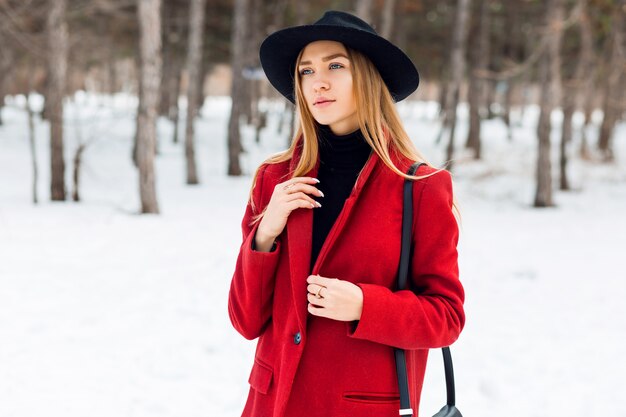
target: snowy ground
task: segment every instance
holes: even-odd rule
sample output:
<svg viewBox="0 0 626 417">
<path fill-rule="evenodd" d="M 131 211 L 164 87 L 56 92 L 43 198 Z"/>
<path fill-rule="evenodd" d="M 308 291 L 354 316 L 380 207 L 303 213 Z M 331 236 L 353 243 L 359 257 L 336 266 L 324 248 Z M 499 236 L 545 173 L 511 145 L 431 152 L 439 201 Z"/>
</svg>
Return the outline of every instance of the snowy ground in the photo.
<svg viewBox="0 0 626 417">
<path fill-rule="evenodd" d="M 32 177 L 23 100 L 12 98 L 3 110 L 5 125 L 0 127 L 0 417 L 157 417 L 238 417 L 248 389 L 247 380 L 255 344 L 242 339 L 230 326 L 226 309 L 227 292 L 240 240 L 240 225 L 251 177 L 231 178 L 224 175 L 226 164 L 225 131 L 229 105 L 227 99 L 208 99 L 197 125 L 201 186 L 184 186 L 183 146 L 171 144 L 172 125 L 160 120 L 160 155 L 157 161 L 158 195 L 162 212 L 160 216 L 138 216 L 137 175 L 129 159 L 134 126 L 132 97 L 96 97 L 78 94 L 69 104 L 67 115 L 67 177 L 70 184 L 71 156 L 79 141 L 93 140 L 85 153 L 81 203 L 50 203 L 48 190 L 49 174 L 47 124 L 37 121 L 37 149 L 40 172 L 38 207 L 29 202 Z M 467 326 L 454 348 L 458 406 L 466 416 L 549 417 L 626 416 L 623 347 L 626 336 L 626 260 L 626 123 L 619 126 L 616 138 L 617 163 L 609 165 L 572 160 L 571 171 L 575 192 L 555 194 L 556 208 L 532 210 L 536 110 L 529 109 L 510 143 L 500 121 L 486 121 L 485 162 L 471 162 L 460 153 L 455 172 L 456 194 L 463 218 L 459 261 L 467 294 Z M 433 105 L 420 104 L 400 106 L 410 135 L 431 161 L 438 165 L 443 159 L 443 147 L 433 143 L 438 131 Z M 443 374 L 439 352 L 432 353 L 420 415 L 430 416 L 444 404 Z M 257 145 L 248 137 L 246 141 L 247 154 L 242 160 L 247 174 L 267 155 L 281 149 L 285 139 L 274 135 L 275 117 Z M 466 132 L 466 124 L 459 131 L 459 140 Z"/>
</svg>

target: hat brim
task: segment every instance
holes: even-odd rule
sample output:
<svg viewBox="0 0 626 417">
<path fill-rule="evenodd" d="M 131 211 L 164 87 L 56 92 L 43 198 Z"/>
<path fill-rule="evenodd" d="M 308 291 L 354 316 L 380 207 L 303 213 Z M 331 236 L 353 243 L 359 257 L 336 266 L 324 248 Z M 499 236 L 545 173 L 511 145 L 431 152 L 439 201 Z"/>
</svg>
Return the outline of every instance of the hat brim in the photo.
<svg viewBox="0 0 626 417">
<path fill-rule="evenodd" d="M 294 82 L 295 62 L 300 51 L 309 43 L 320 40 L 330 40 L 339 42 L 366 55 L 376 67 L 390 92 L 396 102 L 403 100 L 416 90 L 419 84 L 419 74 L 409 57 L 400 49 L 383 37 L 362 30 L 331 25 L 323 25 L 317 24 L 292 27 L 275 32 L 266 38 L 260 48 L 260 61 L 266 75 L 271 84 L 284 96 L 295 104 L 294 89 Z"/>
</svg>

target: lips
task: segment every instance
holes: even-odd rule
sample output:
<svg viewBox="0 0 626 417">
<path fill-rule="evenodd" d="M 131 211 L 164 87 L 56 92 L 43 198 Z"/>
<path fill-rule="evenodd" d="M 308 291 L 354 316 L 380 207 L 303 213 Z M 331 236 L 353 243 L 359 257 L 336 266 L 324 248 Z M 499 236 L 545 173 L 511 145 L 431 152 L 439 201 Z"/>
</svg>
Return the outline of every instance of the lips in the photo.
<svg viewBox="0 0 626 417">
<path fill-rule="evenodd" d="M 325 98 L 319 98 L 315 101 L 314 105 L 318 105 L 326 103 L 334 102 L 336 100 L 333 100 Z"/>
</svg>

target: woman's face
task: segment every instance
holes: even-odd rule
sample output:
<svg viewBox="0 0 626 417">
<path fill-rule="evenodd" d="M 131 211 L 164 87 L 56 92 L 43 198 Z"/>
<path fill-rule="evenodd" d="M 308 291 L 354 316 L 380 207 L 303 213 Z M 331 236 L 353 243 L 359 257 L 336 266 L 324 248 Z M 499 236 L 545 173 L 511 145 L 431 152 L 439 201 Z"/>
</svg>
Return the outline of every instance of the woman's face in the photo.
<svg viewBox="0 0 626 417">
<path fill-rule="evenodd" d="M 358 129 L 358 124 L 356 103 L 353 92 L 353 82 L 351 70 L 351 63 L 344 45 L 338 42 L 325 40 L 312 42 L 305 47 L 302 54 L 298 69 L 301 79 L 301 89 L 308 108 L 317 122 L 323 125 L 328 125 L 335 134 L 342 135 L 350 133 Z"/>
</svg>

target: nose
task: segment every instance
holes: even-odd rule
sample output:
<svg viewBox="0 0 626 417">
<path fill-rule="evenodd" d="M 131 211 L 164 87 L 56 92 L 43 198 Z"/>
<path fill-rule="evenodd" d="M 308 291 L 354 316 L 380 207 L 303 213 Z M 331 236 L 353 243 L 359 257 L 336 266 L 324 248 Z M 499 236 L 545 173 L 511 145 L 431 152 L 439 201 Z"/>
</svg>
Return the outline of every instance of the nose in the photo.
<svg viewBox="0 0 626 417">
<path fill-rule="evenodd" d="M 318 78 L 312 83 L 312 87 L 313 89 L 316 93 L 325 90 L 329 90 L 330 86 L 328 82 L 320 78 Z"/>
</svg>

